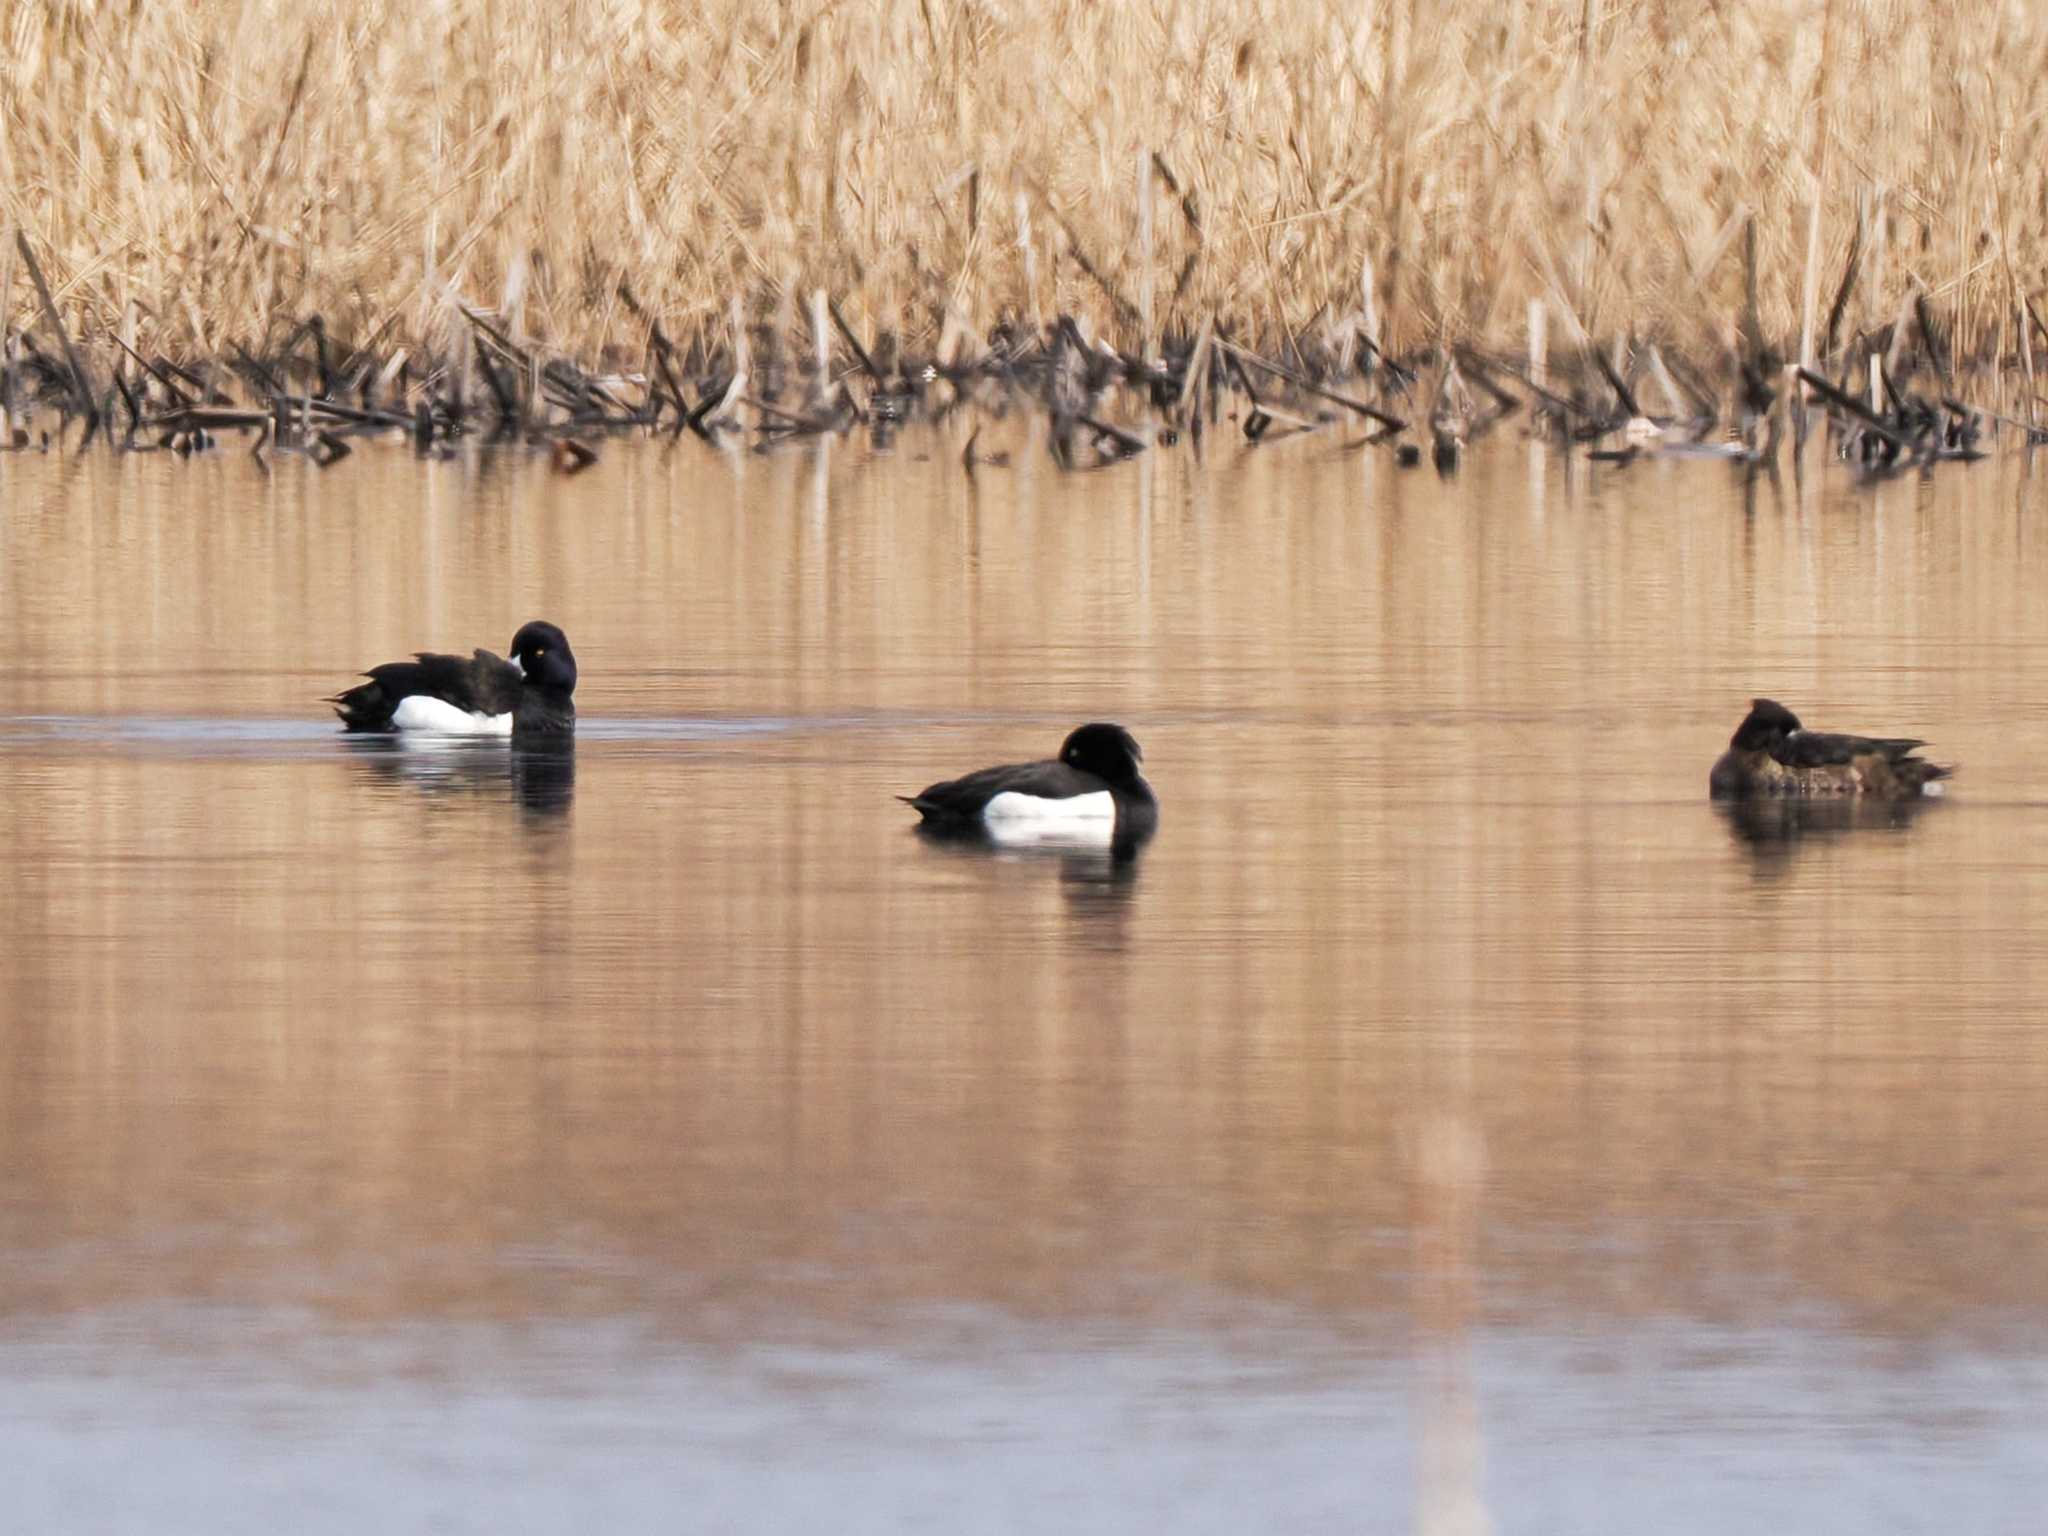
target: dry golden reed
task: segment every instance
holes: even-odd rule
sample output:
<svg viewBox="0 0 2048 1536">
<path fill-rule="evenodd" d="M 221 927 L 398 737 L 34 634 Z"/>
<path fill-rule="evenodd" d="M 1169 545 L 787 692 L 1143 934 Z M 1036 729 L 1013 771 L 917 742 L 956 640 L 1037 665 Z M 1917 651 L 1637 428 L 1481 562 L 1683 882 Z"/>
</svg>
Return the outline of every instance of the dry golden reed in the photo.
<svg viewBox="0 0 2048 1536">
<path fill-rule="evenodd" d="M 2019 356 L 2018 314 L 2048 268 L 2048 8 L 2033 0 L 1343 0 L 336 0 L 13 0 L 0 24 L 0 214 L 40 251 L 68 322 L 92 337 L 129 325 L 166 351 L 208 353 L 314 310 L 343 336 L 435 347 L 459 297 L 571 352 L 638 351 L 646 333 L 620 288 L 678 337 L 723 338 L 735 299 L 800 330 L 812 289 L 829 290 L 854 328 L 931 346 L 947 330 L 1070 313 L 1133 342 L 1211 316 L 1262 337 L 1363 313 L 1394 349 L 1443 339 L 1519 346 L 1530 299 L 1543 298 L 1562 339 L 1636 329 L 1690 347 L 1725 345 L 1742 306 L 1744 221 L 1755 219 L 1759 310 L 1767 334 L 1789 353 L 1823 324 L 1852 248 L 1858 275 L 1842 332 L 1887 322 L 1918 285 L 1967 347 Z M 36 318 L 34 294 L 8 255 L 5 314 L 17 329 Z"/>
</svg>

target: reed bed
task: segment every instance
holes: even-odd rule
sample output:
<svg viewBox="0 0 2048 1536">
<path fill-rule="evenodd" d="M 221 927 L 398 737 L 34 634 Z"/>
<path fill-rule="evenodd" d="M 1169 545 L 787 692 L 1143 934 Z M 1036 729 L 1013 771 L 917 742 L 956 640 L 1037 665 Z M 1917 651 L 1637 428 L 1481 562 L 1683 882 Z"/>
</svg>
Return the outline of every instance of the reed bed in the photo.
<svg viewBox="0 0 2048 1536">
<path fill-rule="evenodd" d="M 1057 365 L 1061 333 L 1143 364 L 1218 336 L 1325 385 L 1389 358 L 1431 358 L 1436 414 L 1459 348 L 1514 361 L 1533 386 L 1545 369 L 1642 358 L 1806 365 L 1861 395 L 1866 360 L 1914 329 L 1912 365 L 2018 374 L 2024 386 L 1998 403 L 2032 419 L 2048 242 L 2048 9 L 2027 0 L 1965 0 L 1947 9 L 1895 0 L 1227 0 L 828 0 L 764 6 L 729 0 L 338 0 L 166 0 L 149 6 L 14 0 L 0 42 L 0 216 L 26 239 L 0 248 L 0 306 L 10 347 L 68 332 L 100 369 L 149 385 L 124 359 L 272 361 L 308 319 L 402 394 L 374 408 L 410 416 L 431 380 L 503 402 L 489 356 L 536 402 L 544 359 L 576 359 L 590 380 L 632 371 L 650 398 L 671 395 L 656 370 L 761 388 L 764 366 L 888 373 L 899 358 L 963 366 L 1021 336 Z M 479 320 L 512 348 L 477 343 Z"/>
</svg>

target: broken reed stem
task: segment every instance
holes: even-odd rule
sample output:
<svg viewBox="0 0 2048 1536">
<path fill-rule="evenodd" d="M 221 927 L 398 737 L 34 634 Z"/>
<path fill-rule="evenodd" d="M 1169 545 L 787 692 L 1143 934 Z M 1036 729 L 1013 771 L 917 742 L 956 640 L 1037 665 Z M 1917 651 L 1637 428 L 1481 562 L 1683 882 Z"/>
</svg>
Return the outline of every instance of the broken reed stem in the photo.
<svg viewBox="0 0 2048 1536">
<path fill-rule="evenodd" d="M 2029 319 L 2023 300 L 2018 321 L 2022 357 L 2027 393 L 2027 423 L 2030 428 L 2038 426 L 2038 405 L 2036 391 L 2036 376 Z"/>
<path fill-rule="evenodd" d="M 815 382 L 813 388 L 813 400 L 821 406 L 830 392 L 831 375 L 830 352 L 830 322 L 826 291 L 821 287 L 812 290 L 810 308 L 814 355 Z"/>
<path fill-rule="evenodd" d="M 1816 314 L 1819 293 L 1822 208 L 1827 185 L 1830 141 L 1827 87 L 1832 54 L 1836 0 L 1824 0 L 1820 51 L 1809 102 L 1809 126 L 1813 139 L 1809 160 L 1810 183 L 1804 280 L 1802 284 L 1799 362 L 1803 368 L 1813 369 L 1816 362 L 1814 351 Z"/>
<path fill-rule="evenodd" d="M 1361 335 L 1368 346 L 1376 356 L 1383 344 L 1378 310 L 1374 264 L 1369 250 L 1361 253 L 1360 261 Z"/>
<path fill-rule="evenodd" d="M 1575 264 L 1576 311 L 1590 321 L 1597 315 L 1591 292 L 1593 251 L 1601 196 L 1596 155 L 1593 146 L 1593 116 L 1590 106 L 1594 44 L 1601 18 L 1600 0 L 1583 0 L 1574 87 L 1577 140 L 1584 203 Z"/>
<path fill-rule="evenodd" d="M 1813 170 L 1814 189 L 1809 204 L 1806 249 L 1805 275 L 1802 286 L 1801 327 L 1798 356 L 1800 363 L 1811 368 L 1814 362 L 1815 321 L 1818 298 L 1821 218 L 1820 188 L 1826 155 L 1823 147 L 1817 154 L 1818 163 Z"/>
<path fill-rule="evenodd" d="M 1029 198 L 1021 188 L 1015 194 L 1013 204 L 1017 230 L 1016 241 L 1023 264 L 1025 295 L 1034 333 L 1044 330 L 1044 315 L 1041 307 L 1036 247 L 1032 237 Z"/>
<path fill-rule="evenodd" d="M 748 424 L 746 405 L 747 393 L 750 382 L 751 342 L 742 300 L 735 294 L 729 300 L 728 311 L 733 353 L 733 378 L 714 418 L 727 417 L 744 432 Z"/>
<path fill-rule="evenodd" d="M 1204 316 L 1191 349 L 1183 375 L 1180 395 L 1174 415 L 1175 431 L 1182 430 L 1196 421 L 1199 415 L 1202 394 L 1205 390 L 1213 335 L 1213 317 Z"/>
<path fill-rule="evenodd" d="M 66 363 L 80 413 L 86 421 L 88 437 L 99 424 L 100 416 L 96 394 L 84 364 L 74 345 L 25 233 L 17 229 L 15 243 L 40 301 L 46 322 L 57 335 Z"/>
<path fill-rule="evenodd" d="M 1137 236 L 1139 269 L 1139 303 L 1140 357 L 1150 360 L 1155 349 L 1154 315 L 1153 206 L 1152 193 L 1153 155 L 1150 150 L 1141 148 L 1137 153 L 1136 166 Z"/>
<path fill-rule="evenodd" d="M 0 364 L 4 364 L 6 346 L 12 339 L 11 312 L 14 266 L 17 256 L 16 241 L 7 241 L 0 248 Z M 16 240 L 21 237 L 17 229 Z"/>
</svg>

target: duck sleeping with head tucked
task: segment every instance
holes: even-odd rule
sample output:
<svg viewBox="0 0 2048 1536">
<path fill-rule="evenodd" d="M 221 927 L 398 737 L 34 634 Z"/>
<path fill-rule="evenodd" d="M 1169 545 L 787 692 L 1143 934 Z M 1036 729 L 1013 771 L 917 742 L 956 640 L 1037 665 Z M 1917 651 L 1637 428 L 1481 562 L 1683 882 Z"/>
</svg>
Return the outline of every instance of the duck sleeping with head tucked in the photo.
<svg viewBox="0 0 2048 1536">
<path fill-rule="evenodd" d="M 1150 836 L 1158 820 L 1157 800 L 1140 772 L 1141 750 L 1129 732 L 1117 724 L 1098 722 L 1080 726 L 1065 737 L 1058 758 L 989 768 L 932 785 L 915 796 L 898 796 L 921 813 L 921 829 L 939 836 L 972 835 L 1003 845 L 1080 845 L 1129 846 Z"/>
<path fill-rule="evenodd" d="M 560 628 L 541 620 L 524 624 L 514 637 L 509 661 L 479 647 L 470 657 L 419 652 L 412 661 L 381 664 L 365 672 L 366 681 L 327 699 L 349 732 L 401 732 L 445 736 L 509 737 L 516 741 L 569 737 L 575 725 L 576 660 Z"/>
<path fill-rule="evenodd" d="M 1711 799 L 1782 797 L 1814 798 L 1864 796 L 1897 801 L 1939 795 L 1954 768 L 1926 761 L 1915 754 L 1926 743 L 1911 738 L 1878 738 L 1808 730 L 1791 710 L 1771 699 L 1757 698 L 1709 775 Z"/>
</svg>

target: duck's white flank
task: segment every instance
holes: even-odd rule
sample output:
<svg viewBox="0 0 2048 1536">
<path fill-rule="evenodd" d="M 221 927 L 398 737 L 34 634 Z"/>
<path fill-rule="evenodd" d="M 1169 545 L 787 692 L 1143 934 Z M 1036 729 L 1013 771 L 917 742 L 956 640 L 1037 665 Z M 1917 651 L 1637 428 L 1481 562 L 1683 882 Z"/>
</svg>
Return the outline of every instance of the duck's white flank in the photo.
<svg viewBox="0 0 2048 1536">
<path fill-rule="evenodd" d="M 1072 844 L 1108 844 L 1113 839 L 1116 817 L 1115 800 L 1108 790 L 1054 800 L 1008 790 L 993 797 L 984 809 L 983 818 L 993 841 L 1009 845 Z"/>
<path fill-rule="evenodd" d="M 453 736 L 510 737 L 513 723 L 512 712 L 490 715 L 468 711 L 435 696 L 424 694 L 412 694 L 402 699 L 392 716 L 392 726 L 401 731 Z"/>
</svg>

